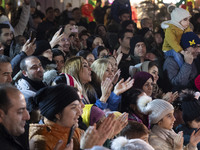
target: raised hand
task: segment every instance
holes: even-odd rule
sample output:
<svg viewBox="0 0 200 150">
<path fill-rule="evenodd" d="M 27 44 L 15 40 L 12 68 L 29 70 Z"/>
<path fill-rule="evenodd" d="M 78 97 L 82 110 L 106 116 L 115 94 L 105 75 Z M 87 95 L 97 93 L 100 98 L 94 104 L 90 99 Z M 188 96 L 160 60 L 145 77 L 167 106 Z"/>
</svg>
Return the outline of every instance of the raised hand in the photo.
<svg viewBox="0 0 200 150">
<path fill-rule="evenodd" d="M 101 89 L 102 95 L 100 99 L 100 101 L 105 102 L 103 103 L 107 102 L 108 99 L 111 93 L 112 87 L 113 89 L 112 80 L 108 78 L 107 77 L 105 81 L 102 81 L 101 85 Z"/>
<path fill-rule="evenodd" d="M 90 126 L 86 131 L 81 139 L 80 146 L 81 149 L 87 149 L 91 148 L 96 145 L 101 146 L 105 143 L 105 142 L 113 133 L 114 125 L 115 121 L 114 118 L 114 114 L 112 114 L 105 118 L 104 120 L 96 130 L 96 124 L 93 125 L 95 126 Z"/>
<path fill-rule="evenodd" d="M 124 113 L 122 114 L 117 118 L 115 123 L 114 126 L 114 131 L 112 137 L 113 137 L 120 133 L 123 128 L 128 124 L 128 113 Z"/>
<path fill-rule="evenodd" d="M 174 148 L 177 150 L 182 150 L 183 148 L 183 140 L 184 142 L 183 133 L 181 130 L 177 135 L 177 136 L 174 137 Z"/>
<path fill-rule="evenodd" d="M 25 44 L 23 45 L 22 50 L 22 51 L 26 53 L 27 56 L 31 56 L 35 51 L 36 47 L 35 40 L 37 39 L 33 39 L 33 40 L 31 43 L 30 40 L 27 40 Z"/>
<path fill-rule="evenodd" d="M 65 34 L 64 36 L 64 33 L 63 33 L 60 35 L 62 28 L 60 28 L 54 35 L 50 42 L 51 48 L 52 48 L 59 43 L 59 42 L 63 37 L 64 39 Z"/>
<path fill-rule="evenodd" d="M 189 143 L 193 146 L 197 146 L 197 145 L 200 141 L 200 131 L 199 128 L 197 132 L 193 131 L 190 137 L 190 142 Z"/>
<path fill-rule="evenodd" d="M 122 70 L 118 69 L 114 76 L 112 80 L 113 85 L 115 85 L 117 82 L 119 78 L 121 71 Z"/>
<path fill-rule="evenodd" d="M 110 114 L 100 125 L 97 130 L 99 137 L 99 145 L 103 145 L 107 139 L 111 138 L 113 136 L 115 127 L 116 120 L 114 118 L 114 114 Z"/>
<path fill-rule="evenodd" d="M 164 95 L 162 98 L 170 103 L 175 102 L 173 101 L 177 99 L 179 95 L 178 96 L 178 92 L 173 92 L 175 93 L 170 92 L 168 92 L 165 94 Z"/>
<path fill-rule="evenodd" d="M 114 93 L 117 95 L 119 95 L 123 93 L 132 87 L 134 82 L 134 79 L 132 79 L 129 77 L 124 83 L 124 79 L 122 79 L 115 85 L 114 89 Z"/>
<path fill-rule="evenodd" d="M 96 124 L 93 125 L 95 126 L 89 126 L 88 128 L 82 137 L 81 136 L 80 147 L 82 149 L 87 149 L 91 148 L 96 145 L 98 145 L 98 142 L 99 136 L 96 129 Z"/>
<path fill-rule="evenodd" d="M 191 52 L 187 51 L 184 51 L 183 53 L 185 62 L 189 64 L 192 64 L 194 59 L 194 58 Z"/>
</svg>

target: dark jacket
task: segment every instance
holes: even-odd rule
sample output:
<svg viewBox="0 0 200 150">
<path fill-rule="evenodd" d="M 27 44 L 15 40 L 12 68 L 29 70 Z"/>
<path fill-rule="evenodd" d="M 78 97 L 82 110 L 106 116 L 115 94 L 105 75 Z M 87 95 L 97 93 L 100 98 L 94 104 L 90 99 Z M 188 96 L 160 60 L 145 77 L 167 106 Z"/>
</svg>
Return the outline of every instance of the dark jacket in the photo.
<svg viewBox="0 0 200 150">
<path fill-rule="evenodd" d="M 194 62 L 191 64 L 185 63 L 183 57 L 183 64 L 180 69 L 178 64 L 173 57 L 167 57 L 164 63 L 163 67 L 164 73 L 166 70 L 167 75 L 172 86 L 172 91 L 181 91 L 181 90 L 186 88 L 195 89 L 194 80 L 198 74 L 198 71 L 195 62 Z"/>
<path fill-rule="evenodd" d="M 1 123 L 0 125 L 0 147 L 1 147 L 0 149 L 3 150 L 24 150 L 23 146 L 16 140 L 14 136 L 10 135 L 6 129 Z"/>
<path fill-rule="evenodd" d="M 197 129 L 193 128 L 190 128 L 188 127 L 184 124 L 181 124 L 177 126 L 175 131 L 178 133 L 179 131 L 183 131 L 184 143 L 184 145 L 187 145 L 189 143 L 190 139 L 190 137 L 193 131 Z M 198 150 L 200 150 L 200 143 L 198 143 L 197 146 Z"/>
</svg>

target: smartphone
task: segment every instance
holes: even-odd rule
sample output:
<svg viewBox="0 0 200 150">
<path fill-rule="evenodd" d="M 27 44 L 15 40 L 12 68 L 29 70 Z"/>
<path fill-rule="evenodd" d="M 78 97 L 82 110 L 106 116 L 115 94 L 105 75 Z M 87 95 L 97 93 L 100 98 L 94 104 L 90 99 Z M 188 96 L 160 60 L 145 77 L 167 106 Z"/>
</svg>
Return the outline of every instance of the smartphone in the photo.
<svg viewBox="0 0 200 150">
<path fill-rule="evenodd" d="M 62 29 L 61 30 L 60 35 L 64 32 L 65 26 L 61 26 Z"/>
<path fill-rule="evenodd" d="M 32 31 L 30 32 L 29 41 L 32 42 L 36 36 L 36 32 Z"/>
<path fill-rule="evenodd" d="M 75 125 L 73 125 L 70 130 L 70 131 L 67 143 L 66 145 L 68 145 L 70 143 L 74 133 L 75 127 Z"/>
</svg>

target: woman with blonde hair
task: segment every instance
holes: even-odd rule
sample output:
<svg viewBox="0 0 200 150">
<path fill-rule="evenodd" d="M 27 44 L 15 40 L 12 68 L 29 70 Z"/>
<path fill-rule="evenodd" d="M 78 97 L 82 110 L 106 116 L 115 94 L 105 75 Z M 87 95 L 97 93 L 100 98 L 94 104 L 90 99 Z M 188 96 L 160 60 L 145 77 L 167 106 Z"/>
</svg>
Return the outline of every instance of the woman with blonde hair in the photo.
<svg viewBox="0 0 200 150">
<path fill-rule="evenodd" d="M 63 68 L 62 73 L 66 73 L 74 77 L 75 79 L 81 87 L 82 88 L 82 92 L 84 99 L 83 97 L 83 102 L 86 104 L 90 104 L 90 102 L 88 98 L 84 89 L 84 85 L 89 82 L 91 81 L 91 69 L 88 64 L 86 60 L 83 57 L 79 56 L 74 56 L 76 57 L 72 57 L 65 62 L 65 66 Z"/>
<path fill-rule="evenodd" d="M 118 110 L 118 106 L 121 101 L 121 94 L 131 88 L 133 84 L 133 80 L 130 79 L 130 78 L 125 81 L 122 79 L 117 83 L 118 78 L 120 74 L 120 70 L 119 69 L 115 75 L 114 74 L 114 73 L 112 65 L 108 59 L 106 58 L 102 58 L 93 62 L 92 66 L 91 64 L 92 74 L 92 82 L 89 83 L 91 84 L 88 84 L 86 89 L 88 97 L 89 97 L 90 101 L 96 102 L 96 103 L 100 102 L 104 104 L 104 108 L 101 109 L 103 109 L 107 108 L 113 111 L 114 111 Z"/>
</svg>

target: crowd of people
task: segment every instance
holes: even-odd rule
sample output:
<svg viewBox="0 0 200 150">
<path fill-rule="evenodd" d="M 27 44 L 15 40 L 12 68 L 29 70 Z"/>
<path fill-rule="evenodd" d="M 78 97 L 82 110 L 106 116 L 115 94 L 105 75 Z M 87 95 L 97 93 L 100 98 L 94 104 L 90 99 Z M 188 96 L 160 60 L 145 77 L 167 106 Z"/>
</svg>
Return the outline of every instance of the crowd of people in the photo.
<svg viewBox="0 0 200 150">
<path fill-rule="evenodd" d="M 50 7 L 46 9 L 45 14 L 40 10 L 40 1 L 30 0 L 24 0 L 23 5 L 16 10 L 12 8 L 12 1 L 6 2 L 6 8 L 0 7 L 0 143 L 1 149 L 10 150 L 73 150 L 85 149 L 100 150 L 194 150 L 200 149 L 200 56 L 199 21 L 200 13 L 192 13 L 182 8 L 170 5 L 166 8 L 171 16 L 156 27 L 151 18 L 143 18 L 140 22 L 142 28 L 137 28 L 136 24 L 132 19 L 130 0 L 116 0 L 110 5 L 106 2 L 104 7 L 101 6 L 101 0 L 97 0 L 96 6 L 93 11 L 94 21 L 89 22 L 83 15 L 81 9 L 77 7 L 72 9 L 72 5 L 68 3 L 63 13 L 57 8 Z"/>
</svg>

